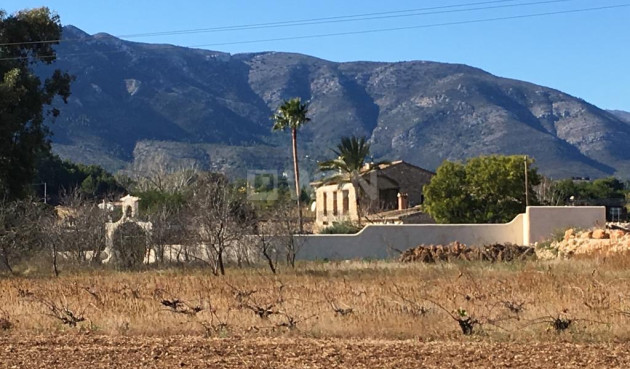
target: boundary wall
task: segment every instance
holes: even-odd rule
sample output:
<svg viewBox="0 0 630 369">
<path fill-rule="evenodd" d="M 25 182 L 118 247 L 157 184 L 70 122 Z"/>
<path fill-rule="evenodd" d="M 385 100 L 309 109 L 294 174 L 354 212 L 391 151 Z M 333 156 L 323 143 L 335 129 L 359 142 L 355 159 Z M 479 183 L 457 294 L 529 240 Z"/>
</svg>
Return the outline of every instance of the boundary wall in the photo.
<svg viewBox="0 0 630 369">
<path fill-rule="evenodd" d="M 446 244 L 456 241 L 471 246 L 479 246 L 497 243 L 510 243 L 520 245 L 532 245 L 550 238 L 556 233 L 572 227 L 587 228 L 598 226 L 605 227 L 605 207 L 601 206 L 557 207 L 529 206 L 524 214 L 519 214 L 511 222 L 503 224 L 441 224 L 367 225 L 359 233 L 351 235 L 312 235 L 294 236 L 300 245 L 298 260 L 338 260 L 371 258 L 376 259 L 384 259 L 397 257 L 401 251 L 423 244 Z"/>
</svg>

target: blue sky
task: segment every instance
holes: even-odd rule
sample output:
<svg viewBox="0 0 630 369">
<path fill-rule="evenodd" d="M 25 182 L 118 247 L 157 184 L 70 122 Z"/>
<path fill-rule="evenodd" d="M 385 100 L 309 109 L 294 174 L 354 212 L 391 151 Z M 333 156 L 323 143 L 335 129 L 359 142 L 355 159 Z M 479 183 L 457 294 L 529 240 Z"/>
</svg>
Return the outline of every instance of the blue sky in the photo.
<svg viewBox="0 0 630 369">
<path fill-rule="evenodd" d="M 128 37 L 132 41 L 174 44 L 184 46 L 208 45 L 203 48 L 233 53 L 263 51 L 281 51 L 302 53 L 334 61 L 386 61 L 425 60 L 467 64 L 500 76 L 519 79 L 559 89 L 606 109 L 630 110 L 630 0 L 566 0 L 556 1 L 534 0 L 415 0 L 384 1 L 380 0 L 324 0 L 307 2 L 279 0 L 182 1 L 142 0 L 81 1 L 67 0 L 42 1 L 22 0 L 4 0 L 0 7 L 10 13 L 20 9 L 47 6 L 59 14 L 64 25 L 72 24 L 89 33 L 106 32 L 116 36 L 156 32 L 172 33 L 153 37 Z M 322 23 L 298 26 L 215 32 L 171 34 L 175 31 L 347 16 L 374 12 L 377 19 Z M 408 29 L 336 36 L 244 43 L 248 41 L 397 28 L 416 27 Z M 620 5 L 625 7 L 473 23 L 466 22 Z M 413 9 L 426 9 L 422 11 L 393 13 Z"/>
</svg>

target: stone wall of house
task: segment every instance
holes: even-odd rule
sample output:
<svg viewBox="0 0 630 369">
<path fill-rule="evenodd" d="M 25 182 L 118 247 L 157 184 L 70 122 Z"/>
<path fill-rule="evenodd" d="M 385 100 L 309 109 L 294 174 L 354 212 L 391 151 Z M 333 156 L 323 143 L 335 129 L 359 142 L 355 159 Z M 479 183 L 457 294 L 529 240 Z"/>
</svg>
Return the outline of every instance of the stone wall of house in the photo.
<svg viewBox="0 0 630 369">
<path fill-rule="evenodd" d="M 316 189 L 316 220 L 315 229 L 319 230 L 333 224 L 333 222 L 347 221 L 358 222 L 358 211 L 357 207 L 355 189 L 351 183 L 343 183 L 341 184 L 333 184 L 321 186 Z"/>
<path fill-rule="evenodd" d="M 380 172 L 399 183 L 400 188 L 399 192 L 406 193 L 408 194 L 408 204 L 410 208 L 423 202 L 423 189 L 424 185 L 429 184 L 434 173 L 404 162 L 387 167 Z"/>
</svg>

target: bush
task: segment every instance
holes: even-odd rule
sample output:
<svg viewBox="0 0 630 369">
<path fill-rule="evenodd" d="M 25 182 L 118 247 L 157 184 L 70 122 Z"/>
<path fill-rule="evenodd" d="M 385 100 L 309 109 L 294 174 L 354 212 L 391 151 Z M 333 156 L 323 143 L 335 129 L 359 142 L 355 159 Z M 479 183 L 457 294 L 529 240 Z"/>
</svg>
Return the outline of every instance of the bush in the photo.
<svg viewBox="0 0 630 369">
<path fill-rule="evenodd" d="M 333 222 L 332 225 L 322 229 L 321 234 L 355 234 L 359 232 L 362 228 L 348 221 L 342 222 Z"/>
<path fill-rule="evenodd" d="M 145 254 L 147 249 L 147 233 L 139 226 L 132 222 L 125 222 L 114 231 L 113 240 L 113 248 L 116 258 L 115 260 L 116 266 L 122 269 L 131 269 L 143 264 Z"/>
</svg>

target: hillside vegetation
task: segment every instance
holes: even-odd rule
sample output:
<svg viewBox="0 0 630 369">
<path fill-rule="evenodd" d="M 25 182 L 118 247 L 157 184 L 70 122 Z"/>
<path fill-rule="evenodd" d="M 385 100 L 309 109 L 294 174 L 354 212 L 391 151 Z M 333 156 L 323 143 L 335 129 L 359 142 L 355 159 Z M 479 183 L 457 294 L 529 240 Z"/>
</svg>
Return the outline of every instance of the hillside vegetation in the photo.
<svg viewBox="0 0 630 369">
<path fill-rule="evenodd" d="M 311 123 L 300 132 L 300 153 L 309 157 L 303 161 L 306 170 L 312 170 L 341 136 L 364 135 L 370 139 L 375 159 L 402 159 L 433 171 L 444 159 L 457 160 L 485 154 L 526 154 L 535 159 L 542 173 L 556 178 L 572 176 L 628 176 L 630 172 L 630 152 L 625 147 L 630 138 L 630 125 L 617 116 L 557 90 L 520 81 L 497 77 L 482 70 L 464 65 L 419 61 L 391 63 L 354 62 L 336 63 L 305 55 L 272 52 L 234 55 L 213 51 L 123 41 L 107 34 L 89 35 L 74 27 L 64 27 L 64 37 L 70 40 L 59 45 L 57 66 L 76 76 L 69 102 L 53 127 L 54 150 L 63 157 L 80 162 L 101 164 L 111 170 L 130 166 L 139 167 L 193 165 L 244 177 L 247 169 L 290 169 L 290 141 L 282 135 L 272 134 L 270 116 L 283 100 L 297 96 L 310 101 Z"/>
</svg>

